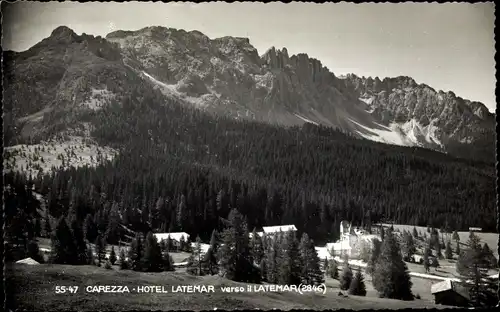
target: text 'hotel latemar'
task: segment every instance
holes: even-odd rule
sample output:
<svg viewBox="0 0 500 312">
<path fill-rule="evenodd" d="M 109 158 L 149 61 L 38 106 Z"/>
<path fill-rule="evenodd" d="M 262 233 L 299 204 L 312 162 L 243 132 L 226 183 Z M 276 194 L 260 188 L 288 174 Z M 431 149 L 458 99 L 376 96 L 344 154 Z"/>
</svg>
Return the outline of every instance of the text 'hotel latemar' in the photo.
<svg viewBox="0 0 500 312">
<path fill-rule="evenodd" d="M 84 286 L 85 292 L 90 293 L 156 293 L 160 294 L 171 293 L 215 293 L 216 287 L 212 285 L 173 285 L 169 286 L 163 285 L 144 285 L 132 287 L 127 286 L 105 285 Z M 313 292 L 326 294 L 326 287 L 324 284 L 315 286 L 311 285 L 304 285 L 257 285 L 235 286 L 221 286 L 216 289 L 221 292 L 232 293 L 255 292 L 286 292 L 309 293 Z M 56 286 L 55 292 L 59 294 L 69 293 L 77 293 L 79 288 L 78 286 Z"/>
</svg>

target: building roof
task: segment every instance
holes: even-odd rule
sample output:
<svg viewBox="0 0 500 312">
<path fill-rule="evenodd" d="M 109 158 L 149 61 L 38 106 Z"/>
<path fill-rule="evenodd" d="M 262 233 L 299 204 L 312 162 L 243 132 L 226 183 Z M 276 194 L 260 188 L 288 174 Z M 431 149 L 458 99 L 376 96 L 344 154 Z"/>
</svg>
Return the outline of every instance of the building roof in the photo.
<svg viewBox="0 0 500 312">
<path fill-rule="evenodd" d="M 441 282 L 433 284 L 431 287 L 431 292 L 433 295 L 439 293 L 447 291 L 452 291 L 458 294 L 467 300 L 471 300 L 469 294 L 467 290 L 464 286 L 454 282 L 450 279 L 448 279 Z"/>
<path fill-rule="evenodd" d="M 256 232 L 257 235 L 261 237 L 264 235 L 264 232 Z M 249 234 L 250 239 L 251 238 L 253 237 L 253 233 L 251 231 Z"/>
<path fill-rule="evenodd" d="M 29 257 L 18 261 L 16 261 L 16 263 L 21 264 L 36 265 L 40 264 L 40 263 Z"/>
<path fill-rule="evenodd" d="M 294 226 L 296 225 L 283 225 L 279 226 L 271 226 L 263 227 L 263 231 L 265 234 L 269 234 L 278 232 L 283 231 L 281 232 L 293 231 L 297 231 L 297 228 Z"/>
<path fill-rule="evenodd" d="M 433 294 L 445 291 L 452 290 L 453 290 L 453 285 L 451 280 L 448 279 L 434 284 L 431 287 L 431 293 Z"/>
<path fill-rule="evenodd" d="M 167 240 L 170 235 L 171 240 L 177 241 L 181 241 L 180 240 L 183 235 L 185 240 L 187 240 L 190 236 L 190 235 L 184 232 L 174 232 L 172 233 L 156 233 L 152 234 L 157 238 L 158 241 L 165 240 Z"/>
</svg>

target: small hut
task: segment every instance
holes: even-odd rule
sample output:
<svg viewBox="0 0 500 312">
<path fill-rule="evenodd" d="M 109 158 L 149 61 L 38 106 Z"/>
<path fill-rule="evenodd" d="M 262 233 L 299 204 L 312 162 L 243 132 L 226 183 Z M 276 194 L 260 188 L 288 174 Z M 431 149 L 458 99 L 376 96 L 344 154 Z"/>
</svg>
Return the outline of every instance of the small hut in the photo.
<svg viewBox="0 0 500 312">
<path fill-rule="evenodd" d="M 457 284 L 448 279 L 441 282 L 433 284 L 431 287 L 431 292 L 434 296 L 436 304 L 447 305 L 452 306 L 465 307 L 469 306 L 469 297 L 467 292 L 461 287 Z"/>
</svg>

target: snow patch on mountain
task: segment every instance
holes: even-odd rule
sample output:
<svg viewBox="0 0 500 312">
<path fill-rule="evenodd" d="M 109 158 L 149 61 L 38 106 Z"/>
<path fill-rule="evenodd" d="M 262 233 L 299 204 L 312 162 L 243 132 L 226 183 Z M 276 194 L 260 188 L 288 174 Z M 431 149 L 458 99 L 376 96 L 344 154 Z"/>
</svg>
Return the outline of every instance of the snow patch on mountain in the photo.
<svg viewBox="0 0 500 312">
<path fill-rule="evenodd" d="M 439 120 L 435 119 L 426 126 L 422 125 L 414 118 L 399 126 L 403 133 L 414 145 L 421 146 L 423 140 L 418 138 L 424 138 L 425 142 L 432 144 L 437 144 L 442 147 L 443 145 L 441 141 L 437 137 L 436 133 L 439 129 L 434 124 Z"/>
<path fill-rule="evenodd" d="M 156 79 L 144 71 L 142 73 L 156 85 L 159 87 L 161 92 L 165 95 L 174 99 L 190 103 L 194 105 L 199 108 L 203 108 L 220 97 L 220 95 L 215 92 L 207 94 L 204 94 L 199 97 L 194 97 L 178 91 L 177 88 L 180 86 L 177 84 L 166 84 Z"/>
<path fill-rule="evenodd" d="M 295 116 L 304 121 L 308 123 L 314 124 L 314 125 L 318 126 L 319 124 L 306 118 L 295 113 L 294 114 Z"/>
<path fill-rule="evenodd" d="M 383 143 L 405 146 L 423 146 L 423 141 L 424 141 L 430 144 L 436 144 L 442 147 L 443 145 L 436 135 L 439 128 L 434 125 L 438 120 L 433 120 L 428 126 L 422 126 L 416 119 L 412 119 L 404 123 L 391 123 L 388 127 L 376 123 L 377 129 L 367 127 L 351 119 L 349 120 L 366 131 L 357 131 L 358 134 L 367 139 Z"/>
<path fill-rule="evenodd" d="M 378 142 L 396 145 L 405 146 L 412 146 L 412 144 L 406 140 L 395 128 L 393 123 L 389 127 L 379 124 L 375 124 L 382 129 L 378 129 L 370 128 L 359 123 L 349 118 L 350 121 L 365 130 L 366 132 L 361 131 L 357 131 L 358 134 L 367 139 Z"/>
<path fill-rule="evenodd" d="M 415 119 L 411 119 L 411 120 L 407 122 L 400 126 L 399 125 L 399 129 L 401 129 L 403 133 L 410 142 L 415 145 L 419 145 L 419 141 L 417 137 L 421 137 L 422 136 L 422 132 L 420 126 L 420 125 Z"/>
<path fill-rule="evenodd" d="M 432 120 L 430 124 L 426 127 L 424 128 L 426 132 L 425 138 L 428 143 L 434 143 L 440 145 L 442 148 L 443 146 L 442 142 L 438 139 L 437 135 L 437 131 L 439 131 L 439 129 L 436 125 L 435 127 L 435 122 L 436 124 L 438 120 L 437 118 L 433 120 Z"/>
<path fill-rule="evenodd" d="M 143 71 L 142 73 L 148 78 L 155 84 L 156 84 L 165 95 L 178 95 L 179 97 L 180 93 L 176 90 L 177 86 L 176 84 L 166 84 L 156 79 L 147 73 L 148 72 Z"/>
</svg>

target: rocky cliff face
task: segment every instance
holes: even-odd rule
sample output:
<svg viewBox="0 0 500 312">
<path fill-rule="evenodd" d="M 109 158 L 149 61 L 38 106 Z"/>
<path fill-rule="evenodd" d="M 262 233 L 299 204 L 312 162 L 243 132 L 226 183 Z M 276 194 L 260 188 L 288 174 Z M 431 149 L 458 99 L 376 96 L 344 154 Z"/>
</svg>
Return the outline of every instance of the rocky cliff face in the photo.
<svg viewBox="0 0 500 312">
<path fill-rule="evenodd" d="M 12 126 L 16 125 L 26 133 L 42 129 L 43 121 L 71 117 L 71 121 L 77 123 L 79 112 L 99 109 L 129 92 L 131 85 L 142 83 L 147 88 L 160 90 L 164 96 L 212 113 L 288 126 L 310 123 L 340 128 L 357 136 L 387 143 L 402 145 L 416 145 L 445 151 L 451 143 L 469 144 L 494 137 L 494 119 L 483 104 L 458 98 L 452 93 L 439 92 L 408 77 L 384 78 L 360 78 L 353 74 L 342 78 L 337 77 L 319 61 L 305 54 L 289 55 L 286 49 L 271 48 L 260 57 L 247 38 L 226 37 L 211 39 L 199 32 L 159 27 L 149 27 L 136 31 L 116 31 L 103 38 L 86 35 L 79 36 L 67 27 L 59 27 L 47 38 L 27 51 L 20 53 L 9 52 L 6 56 L 6 106 Z M 58 111 L 58 117 L 46 118 L 47 112 Z"/>
<path fill-rule="evenodd" d="M 385 125 L 394 124 L 400 125 L 403 131 L 418 144 L 423 139 L 428 143 L 433 142 L 443 146 L 452 141 L 460 143 L 472 143 L 476 141 L 493 139 L 495 122 L 494 117 L 482 103 L 469 101 L 456 96 L 453 92 L 437 91 L 424 84 L 418 84 L 410 77 L 385 78 L 383 81 L 378 78 L 361 78 L 351 73 L 344 79 L 346 86 L 363 101 L 367 104 L 368 108 L 373 115 Z"/>
</svg>

